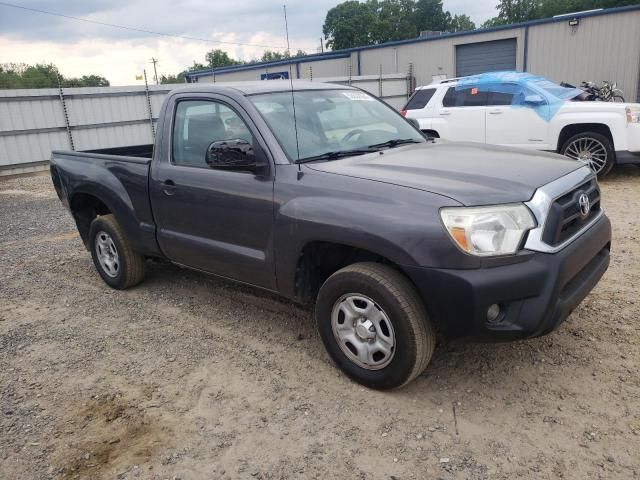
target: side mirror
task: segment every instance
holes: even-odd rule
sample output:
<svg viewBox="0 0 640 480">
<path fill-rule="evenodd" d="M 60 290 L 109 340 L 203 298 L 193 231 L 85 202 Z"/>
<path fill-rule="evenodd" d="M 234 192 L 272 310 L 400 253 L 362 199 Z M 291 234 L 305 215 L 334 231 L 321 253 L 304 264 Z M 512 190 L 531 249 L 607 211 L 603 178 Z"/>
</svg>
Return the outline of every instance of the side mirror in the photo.
<svg viewBox="0 0 640 480">
<path fill-rule="evenodd" d="M 545 103 L 545 101 L 540 95 L 534 94 L 530 94 L 532 95 L 526 95 L 524 99 L 524 103 L 526 104 L 535 105 L 541 105 Z"/>
<path fill-rule="evenodd" d="M 229 140 L 224 140 L 211 143 L 207 149 L 207 154 L 206 161 L 210 168 L 216 169 L 254 172 L 257 167 L 257 161 L 252 144 L 243 139 L 231 139 Z"/>
</svg>

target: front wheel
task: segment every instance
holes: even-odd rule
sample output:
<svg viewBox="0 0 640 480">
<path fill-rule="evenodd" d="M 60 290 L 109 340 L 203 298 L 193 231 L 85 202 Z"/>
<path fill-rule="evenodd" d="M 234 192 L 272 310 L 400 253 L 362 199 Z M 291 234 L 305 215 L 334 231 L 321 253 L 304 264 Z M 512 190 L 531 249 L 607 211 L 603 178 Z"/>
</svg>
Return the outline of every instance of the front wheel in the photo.
<svg viewBox="0 0 640 480">
<path fill-rule="evenodd" d="M 614 164 L 615 160 L 615 153 L 610 139 L 603 135 L 595 132 L 584 132 L 573 136 L 567 140 L 561 148 L 560 153 L 566 156 L 580 161 L 589 166 L 598 177 L 603 177 L 610 171 Z"/>
<path fill-rule="evenodd" d="M 122 290 L 133 286 L 141 282 L 144 276 L 145 264 L 145 257 L 133 251 L 120 226 L 112 214 L 95 218 L 90 226 L 89 238 L 92 257 L 95 266 L 103 280 L 112 288 Z"/>
<path fill-rule="evenodd" d="M 387 265 L 366 262 L 350 265 L 338 271 L 328 278 L 321 288 L 316 302 L 315 317 L 319 332 L 326 349 L 334 361 L 350 378 L 368 387 L 383 390 L 404 386 L 423 372 L 431 358 L 435 347 L 436 335 L 420 298 L 412 285 L 404 275 Z"/>
</svg>

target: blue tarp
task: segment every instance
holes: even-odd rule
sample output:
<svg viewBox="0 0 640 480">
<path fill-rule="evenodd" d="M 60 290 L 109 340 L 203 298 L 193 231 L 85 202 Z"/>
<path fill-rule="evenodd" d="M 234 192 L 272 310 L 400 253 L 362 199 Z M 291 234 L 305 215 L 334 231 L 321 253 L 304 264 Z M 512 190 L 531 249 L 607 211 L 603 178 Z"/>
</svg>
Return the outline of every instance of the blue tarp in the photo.
<svg viewBox="0 0 640 480">
<path fill-rule="evenodd" d="M 477 92 L 513 94 L 511 106 L 515 108 L 531 108 L 542 118 L 548 122 L 553 118 L 564 102 L 583 93 L 581 89 L 562 87 L 544 78 L 527 73 L 511 71 L 504 71 L 480 74 L 462 78 L 457 83 L 456 90 L 476 89 Z"/>
</svg>

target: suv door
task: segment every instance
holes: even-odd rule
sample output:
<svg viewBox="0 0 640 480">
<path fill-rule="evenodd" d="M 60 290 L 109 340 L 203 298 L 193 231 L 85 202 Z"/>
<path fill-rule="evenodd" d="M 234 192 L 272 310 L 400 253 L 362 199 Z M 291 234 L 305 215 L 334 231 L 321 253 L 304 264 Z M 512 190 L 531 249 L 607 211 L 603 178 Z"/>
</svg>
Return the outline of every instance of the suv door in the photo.
<svg viewBox="0 0 640 480">
<path fill-rule="evenodd" d="M 442 99 L 442 105 L 438 110 L 433 121 L 432 128 L 439 133 L 441 138 L 457 141 L 485 142 L 485 113 L 487 101 L 487 93 L 478 91 L 476 87 L 471 87 L 458 90 L 454 85 L 447 89 Z"/>
<path fill-rule="evenodd" d="M 512 106 L 513 94 L 509 93 L 496 93 L 490 92 L 488 96 L 488 106 L 486 110 L 486 143 L 493 144 L 543 150 L 555 150 L 555 146 L 549 146 L 549 124 L 532 108 L 522 105 Z M 545 104 L 536 106 L 538 108 L 547 108 Z M 544 101 L 541 96 L 540 100 Z"/>
<path fill-rule="evenodd" d="M 162 252 L 171 260 L 177 263 L 265 288 L 275 289 L 273 245 L 273 168 L 257 130 L 244 111 L 230 99 L 220 96 L 194 96 L 178 97 L 167 106 L 167 113 L 172 112 L 173 123 L 163 129 L 163 135 L 170 135 L 168 141 L 163 137 L 163 149 L 152 167 L 150 187 L 153 212 L 157 226 L 157 239 Z M 235 170 L 227 165 L 223 170 L 210 167 L 207 158 L 208 146 L 214 141 L 245 139 L 252 147 L 259 167 L 257 171 Z"/>
</svg>

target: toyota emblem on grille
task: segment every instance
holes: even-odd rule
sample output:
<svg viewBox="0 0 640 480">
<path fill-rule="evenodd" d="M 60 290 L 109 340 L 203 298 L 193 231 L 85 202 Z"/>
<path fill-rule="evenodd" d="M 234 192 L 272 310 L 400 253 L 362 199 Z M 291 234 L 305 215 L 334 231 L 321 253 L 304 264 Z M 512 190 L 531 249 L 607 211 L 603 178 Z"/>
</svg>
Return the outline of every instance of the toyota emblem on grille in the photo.
<svg viewBox="0 0 640 480">
<path fill-rule="evenodd" d="M 588 215 L 591 209 L 590 200 L 587 194 L 586 193 L 582 193 L 579 197 L 578 202 L 578 204 L 582 218 L 586 218 Z"/>
</svg>

